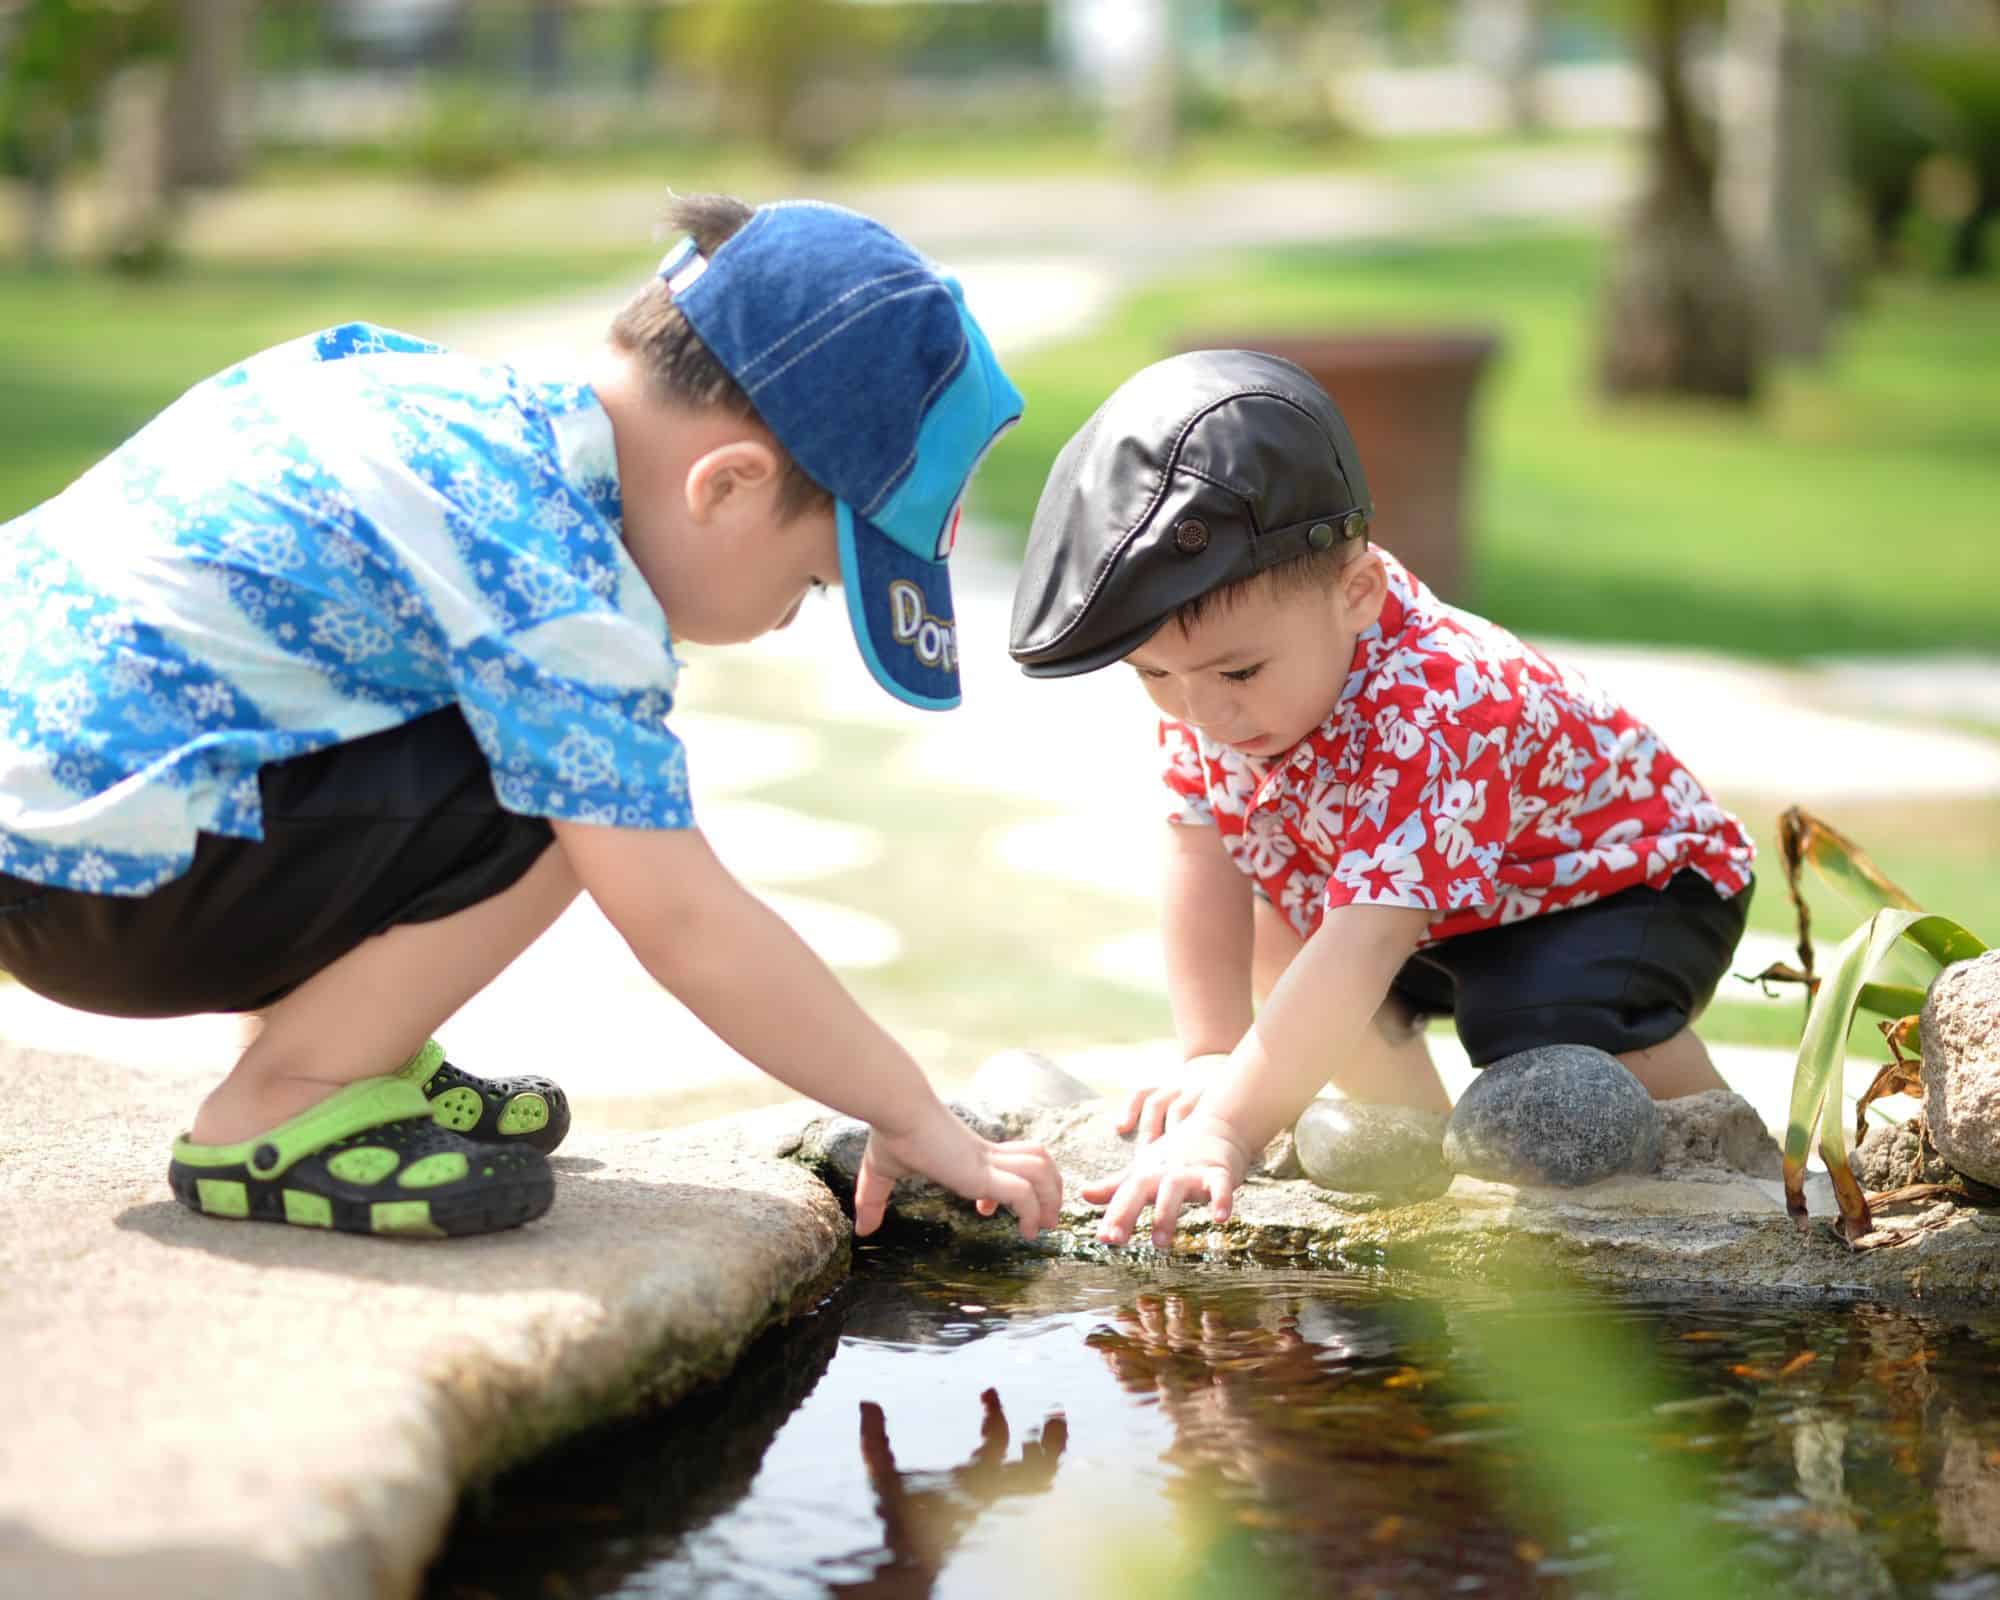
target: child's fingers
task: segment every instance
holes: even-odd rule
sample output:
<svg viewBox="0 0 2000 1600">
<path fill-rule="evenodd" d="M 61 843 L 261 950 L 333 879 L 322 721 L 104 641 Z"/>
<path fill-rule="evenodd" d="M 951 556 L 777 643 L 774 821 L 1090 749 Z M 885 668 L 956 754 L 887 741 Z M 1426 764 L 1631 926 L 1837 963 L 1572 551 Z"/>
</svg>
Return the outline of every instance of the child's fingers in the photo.
<svg viewBox="0 0 2000 1600">
<path fill-rule="evenodd" d="M 980 1215 L 988 1217 L 992 1216 L 998 1208 L 998 1202 L 987 1198 L 980 1198 L 975 1201 L 975 1208 Z"/>
<path fill-rule="evenodd" d="M 864 1237 L 874 1232 L 883 1222 L 893 1182 L 878 1171 L 874 1165 L 871 1152 L 865 1154 L 857 1174 L 854 1193 L 855 1232 L 858 1237 Z"/>
<path fill-rule="evenodd" d="M 1122 1180 L 1121 1176 L 1114 1176 L 1080 1185 L 1078 1193 L 1081 1199 L 1090 1204 L 1102 1204 L 1110 1200 L 1116 1192 Z"/>
<path fill-rule="evenodd" d="M 1149 1087 L 1142 1087 L 1132 1092 L 1125 1110 L 1115 1130 L 1122 1135 L 1131 1133 L 1137 1125 L 1140 1116 L 1153 1090 Z"/>
<path fill-rule="evenodd" d="M 1004 1146 L 1002 1159 L 1010 1169 L 1026 1177 L 1033 1187 L 1049 1226 L 1053 1226 L 1061 1208 L 1062 1198 L 1062 1181 L 1060 1172 L 1044 1148 L 1037 1144 L 1018 1143 Z"/>
<path fill-rule="evenodd" d="M 1176 1222 L 1188 1191 L 1197 1180 L 1181 1169 L 1172 1169 L 1160 1180 L 1154 1200 L 1153 1212 L 1152 1239 L 1156 1247 L 1164 1249 L 1170 1247 L 1174 1240 Z"/>
<path fill-rule="evenodd" d="M 1210 1170 L 1208 1184 L 1212 1217 L 1218 1223 L 1226 1222 L 1232 1213 L 1234 1184 L 1232 1177 L 1226 1170 L 1218 1167 Z"/>
<path fill-rule="evenodd" d="M 1021 1237 L 1032 1242 L 1043 1229 L 1043 1212 L 1033 1186 L 1027 1179 L 1001 1168 L 993 1174 L 992 1187 L 999 1202 L 1004 1204 L 1016 1214 Z"/>
<path fill-rule="evenodd" d="M 1101 1222 L 1098 1232 L 1099 1239 L 1112 1244 L 1123 1244 L 1129 1239 L 1139 1216 L 1152 1200 L 1158 1179 L 1152 1175 L 1140 1175 L 1127 1178 L 1119 1185 Z"/>
<path fill-rule="evenodd" d="M 1164 1088 L 1153 1091 L 1145 1107 L 1141 1125 L 1140 1142 L 1150 1143 L 1164 1136 L 1169 1110 L 1176 1096 L 1176 1091 Z"/>
</svg>

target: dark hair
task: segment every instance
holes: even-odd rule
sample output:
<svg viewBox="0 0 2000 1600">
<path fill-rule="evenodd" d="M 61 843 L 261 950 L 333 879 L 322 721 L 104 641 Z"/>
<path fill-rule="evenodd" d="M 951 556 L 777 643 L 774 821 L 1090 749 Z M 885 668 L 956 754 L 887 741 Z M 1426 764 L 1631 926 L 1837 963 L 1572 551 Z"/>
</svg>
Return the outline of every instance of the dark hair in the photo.
<svg viewBox="0 0 2000 1600">
<path fill-rule="evenodd" d="M 1184 633 L 1191 631 L 1205 616 L 1226 611 L 1253 588 L 1262 584 L 1273 595 L 1286 596 L 1312 588 L 1328 589 L 1334 585 L 1352 557 L 1367 546 L 1366 538 L 1323 550 L 1313 550 L 1241 579 L 1204 592 L 1182 603 L 1171 615 Z"/>
<path fill-rule="evenodd" d="M 675 304 L 665 282 L 656 276 L 623 307 L 610 326 L 609 337 L 617 347 L 637 357 L 656 398 L 693 407 L 717 408 L 764 425 L 751 400 L 701 340 Z M 752 215 L 751 207 L 726 194 L 673 196 L 664 219 L 669 238 L 692 237 L 703 256 L 712 256 Z M 774 436 L 780 467 L 778 511 L 785 520 L 830 505 L 832 496 L 803 470 Z"/>
</svg>

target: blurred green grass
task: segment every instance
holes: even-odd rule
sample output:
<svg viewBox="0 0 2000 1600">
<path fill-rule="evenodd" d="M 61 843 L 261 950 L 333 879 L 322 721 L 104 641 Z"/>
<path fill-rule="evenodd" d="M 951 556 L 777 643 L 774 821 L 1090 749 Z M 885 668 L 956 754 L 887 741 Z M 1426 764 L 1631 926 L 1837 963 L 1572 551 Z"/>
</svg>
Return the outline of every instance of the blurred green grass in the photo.
<svg viewBox="0 0 2000 1600">
<path fill-rule="evenodd" d="M 2000 416 L 1991 375 L 2000 368 L 2000 287 L 1879 281 L 1861 313 L 1842 324 L 1825 367 L 1779 372 L 1764 410 L 1749 415 L 1700 405 L 1605 405 L 1592 393 L 1590 365 L 1606 251 L 1597 239 L 1537 232 L 1367 250 L 1293 248 L 1234 255 L 1133 292 L 1098 331 L 1009 364 L 1030 402 L 1025 422 L 984 468 L 976 490 L 987 521 L 1025 529 L 1051 457 L 1118 381 L 1200 331 L 1319 331 L 1479 325 L 1500 330 L 1506 345 L 1478 401 L 1469 603 L 1523 633 L 1704 647 L 1778 659 L 1844 652 L 2000 647 L 2000 564 L 1994 557 L 1994 506 L 2000 494 Z"/>
<path fill-rule="evenodd" d="M 342 320 L 364 319 L 419 332 L 442 317 L 511 305 L 605 281 L 645 260 L 645 248 L 482 253 L 468 245 L 462 251 L 401 247 L 283 259 L 206 261 L 165 277 L 129 279 L 94 271 L 36 272 L 0 265 L 0 371 L 5 373 L 6 449 L 0 453 L 0 521 L 54 494 L 196 381 L 259 349 Z"/>
</svg>

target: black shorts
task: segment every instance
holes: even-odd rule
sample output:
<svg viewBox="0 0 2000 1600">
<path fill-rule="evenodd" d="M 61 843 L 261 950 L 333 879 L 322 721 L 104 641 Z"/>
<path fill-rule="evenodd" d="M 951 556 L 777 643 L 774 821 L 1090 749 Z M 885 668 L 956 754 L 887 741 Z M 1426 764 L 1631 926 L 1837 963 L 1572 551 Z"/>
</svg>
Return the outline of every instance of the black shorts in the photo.
<svg viewBox="0 0 2000 1600">
<path fill-rule="evenodd" d="M 372 936 L 394 925 L 440 919 L 500 893 L 518 880 L 554 839 L 547 819 L 514 815 L 499 807 L 486 760 L 454 706 L 396 728 L 267 767 L 259 773 L 265 838 L 257 841 L 202 833 L 188 871 L 143 898 L 53 889 L 0 873 L 0 968 L 34 991 L 78 1009 L 132 1018 L 256 1010 L 270 1004 Z"/>
<path fill-rule="evenodd" d="M 1753 886 L 1726 900 L 1698 873 L 1683 869 L 1660 891 L 1641 884 L 1580 907 L 1443 940 L 1408 959 L 1390 991 L 1419 1015 L 1451 1015 L 1472 1063 L 1480 1067 L 1531 1047 L 1562 1043 L 1589 1045 L 1617 1054 L 1657 1045 L 1672 1037 L 1699 1015 L 1725 973 L 1745 926 Z"/>
</svg>

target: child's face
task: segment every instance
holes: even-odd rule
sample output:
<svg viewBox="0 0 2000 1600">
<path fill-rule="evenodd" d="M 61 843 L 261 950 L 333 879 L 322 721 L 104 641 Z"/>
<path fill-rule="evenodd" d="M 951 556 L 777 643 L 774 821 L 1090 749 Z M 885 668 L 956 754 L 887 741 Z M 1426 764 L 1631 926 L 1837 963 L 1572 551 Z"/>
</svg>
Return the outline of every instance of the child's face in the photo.
<svg viewBox="0 0 2000 1600">
<path fill-rule="evenodd" d="M 836 515 L 831 505 L 781 520 L 774 506 L 767 521 L 750 533 L 751 548 L 761 553 L 749 559 L 727 562 L 711 593 L 715 609 L 727 611 L 719 634 L 698 642 L 721 644 L 739 642 L 790 626 L 812 590 L 840 585 L 841 571 Z"/>
<path fill-rule="evenodd" d="M 811 590 L 840 583 L 841 573 L 836 517 L 831 505 L 784 518 L 779 513 L 775 488 L 753 487 L 736 491 L 733 503 L 716 511 L 682 546 L 680 566 L 670 589 L 669 615 L 676 637 L 692 643 L 718 645 L 742 643 L 791 624 Z"/>
<path fill-rule="evenodd" d="M 1356 637 L 1378 617 L 1386 587 L 1381 559 L 1366 549 L 1349 561 L 1334 585 L 1281 592 L 1255 583 L 1226 606 L 1210 611 L 1188 631 L 1171 619 L 1126 659 L 1139 676 L 1154 704 L 1165 714 L 1246 755 L 1268 759 L 1289 750 L 1328 717 L 1337 702 L 1351 662 Z"/>
</svg>

